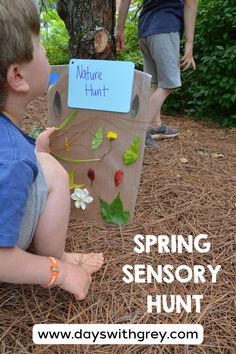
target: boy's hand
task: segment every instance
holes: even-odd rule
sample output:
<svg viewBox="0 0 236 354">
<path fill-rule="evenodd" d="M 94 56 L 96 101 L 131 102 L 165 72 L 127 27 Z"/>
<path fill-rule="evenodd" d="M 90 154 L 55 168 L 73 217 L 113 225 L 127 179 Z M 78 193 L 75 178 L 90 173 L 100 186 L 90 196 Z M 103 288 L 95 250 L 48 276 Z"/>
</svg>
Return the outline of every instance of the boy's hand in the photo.
<svg viewBox="0 0 236 354">
<path fill-rule="evenodd" d="M 91 281 L 91 277 L 90 275 L 85 269 L 78 265 L 66 262 L 61 262 L 60 265 L 60 271 L 57 282 L 57 285 L 63 289 L 75 295 L 78 300 L 82 300 L 86 298 Z"/>
<path fill-rule="evenodd" d="M 36 140 L 36 151 L 39 152 L 45 152 L 49 153 L 50 151 L 49 146 L 50 142 L 50 138 L 51 134 L 55 132 L 58 129 L 54 127 L 51 128 L 46 128 L 46 130 L 39 134 L 38 138 Z"/>
</svg>

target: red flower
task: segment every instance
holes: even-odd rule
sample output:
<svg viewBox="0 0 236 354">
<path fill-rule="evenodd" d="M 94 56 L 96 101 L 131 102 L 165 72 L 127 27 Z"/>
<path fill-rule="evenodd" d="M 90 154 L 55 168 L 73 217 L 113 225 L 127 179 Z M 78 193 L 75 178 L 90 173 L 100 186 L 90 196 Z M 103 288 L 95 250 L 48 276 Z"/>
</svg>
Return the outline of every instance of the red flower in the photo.
<svg viewBox="0 0 236 354">
<path fill-rule="evenodd" d="M 120 169 L 116 171 L 114 175 L 114 179 L 116 187 L 117 187 L 122 183 L 124 176 L 124 172 Z"/>
<path fill-rule="evenodd" d="M 88 173 L 87 172 L 88 177 L 91 181 L 92 183 L 94 181 L 95 177 L 95 171 L 91 168 L 89 168 Z"/>
</svg>

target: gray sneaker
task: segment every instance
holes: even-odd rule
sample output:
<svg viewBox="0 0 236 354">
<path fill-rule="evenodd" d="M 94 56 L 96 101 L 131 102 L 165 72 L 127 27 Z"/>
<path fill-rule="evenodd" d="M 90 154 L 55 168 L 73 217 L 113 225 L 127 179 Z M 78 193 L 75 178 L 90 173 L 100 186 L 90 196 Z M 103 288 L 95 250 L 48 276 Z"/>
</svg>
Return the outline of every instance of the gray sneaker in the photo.
<svg viewBox="0 0 236 354">
<path fill-rule="evenodd" d="M 175 136 L 179 135 L 179 131 L 176 129 L 170 128 L 164 124 L 162 123 L 160 127 L 156 128 L 151 128 L 151 135 L 153 139 L 164 138 L 168 138 L 177 137 Z"/>
<path fill-rule="evenodd" d="M 157 147 L 158 145 L 152 137 L 151 132 L 151 130 L 148 130 L 146 136 L 145 142 L 145 146 L 150 147 Z"/>
</svg>

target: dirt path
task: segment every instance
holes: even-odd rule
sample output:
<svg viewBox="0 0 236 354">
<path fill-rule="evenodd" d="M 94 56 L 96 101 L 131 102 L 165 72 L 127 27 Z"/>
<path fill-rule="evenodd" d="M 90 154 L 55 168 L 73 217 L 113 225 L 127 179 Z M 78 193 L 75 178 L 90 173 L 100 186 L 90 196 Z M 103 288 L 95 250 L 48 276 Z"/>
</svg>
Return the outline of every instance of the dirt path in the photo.
<svg viewBox="0 0 236 354">
<path fill-rule="evenodd" d="M 35 287 L 0 284 L 0 317 L 1 321 L 0 338 L 0 353 L 95 353 L 111 354 L 150 353 L 178 354 L 189 353 L 233 354 L 235 322 L 233 303 L 234 289 L 233 242 L 236 229 L 236 129 L 224 130 L 214 126 L 192 121 L 186 118 L 164 117 L 164 121 L 173 126 L 178 126 L 181 130 L 181 135 L 177 138 L 160 142 L 158 149 L 146 149 L 143 170 L 135 214 L 133 223 L 120 229 L 112 226 L 97 226 L 84 222 L 70 221 L 67 249 L 75 251 L 103 251 L 106 259 L 104 267 L 94 278 L 89 295 L 82 303 L 77 302 L 73 297 L 59 289 L 46 290 Z M 31 332 L 33 323 L 65 323 L 201 323 L 205 328 L 205 342 L 199 346 L 102 346 L 36 346 L 32 344 Z M 169 263 L 176 267 L 181 264 L 221 265 L 222 268 L 215 284 L 211 283 L 209 278 L 205 284 L 181 284 L 177 282 L 170 284 L 125 284 L 122 280 L 122 267 L 126 264 L 150 264 L 154 266 Z M 133 250 L 134 245 L 133 238 L 137 233 L 159 235 L 196 235 L 206 233 L 211 244 L 211 251 L 205 254 L 158 254 L 156 248 L 149 254 L 136 254 Z M 146 313 L 146 294 L 178 294 L 184 296 L 191 294 L 204 294 L 200 313 L 174 313 L 168 314 Z M 31 105 L 25 124 L 26 131 L 36 125 L 36 117 L 43 119 L 45 103 L 42 99 Z"/>
</svg>

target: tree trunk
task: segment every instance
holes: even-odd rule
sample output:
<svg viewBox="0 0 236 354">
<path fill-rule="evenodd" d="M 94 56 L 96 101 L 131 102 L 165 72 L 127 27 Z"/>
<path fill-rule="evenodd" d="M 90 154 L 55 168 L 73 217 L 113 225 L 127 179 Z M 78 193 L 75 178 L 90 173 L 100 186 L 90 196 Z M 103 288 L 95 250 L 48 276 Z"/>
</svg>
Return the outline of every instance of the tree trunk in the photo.
<svg viewBox="0 0 236 354">
<path fill-rule="evenodd" d="M 70 37 L 69 46 L 70 53 L 72 58 L 91 59 L 115 59 L 115 40 L 114 36 L 115 16 L 115 12 L 116 8 L 115 4 L 115 0 L 57 0 L 57 10 L 59 15 L 65 23 L 67 29 Z"/>
</svg>

